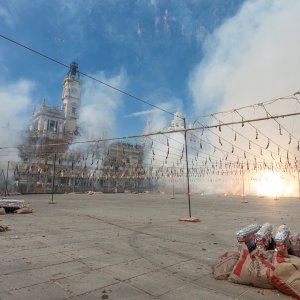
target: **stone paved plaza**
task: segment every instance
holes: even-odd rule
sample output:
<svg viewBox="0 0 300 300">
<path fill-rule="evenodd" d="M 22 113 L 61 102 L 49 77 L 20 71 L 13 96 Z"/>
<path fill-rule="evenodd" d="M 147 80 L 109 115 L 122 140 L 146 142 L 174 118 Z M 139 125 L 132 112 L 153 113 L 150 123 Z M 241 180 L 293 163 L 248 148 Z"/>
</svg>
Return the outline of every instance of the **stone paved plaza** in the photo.
<svg viewBox="0 0 300 300">
<path fill-rule="evenodd" d="M 284 222 L 294 231 L 300 231 L 300 200 L 296 198 L 281 199 L 250 197 L 246 198 L 249 203 L 243 203 L 240 197 L 226 197 L 191 195 L 192 216 L 201 218 L 200 223 L 186 223 L 177 221 L 182 217 L 188 217 L 188 204 L 185 195 L 176 195 L 176 199 L 171 199 L 171 195 L 147 194 L 101 194 L 93 195 L 69 194 L 67 195 L 54 195 L 55 204 L 49 204 L 52 195 L 21 195 L 13 198 L 29 201 L 34 210 L 33 214 L 24 215 L 10 214 L 0 216 L 0 225 L 9 225 L 11 231 L 0 233 L 0 300 L 65 299 L 80 299 L 84 300 L 103 299 L 247 299 L 290 299 L 276 290 L 266 290 L 235 284 L 225 281 L 215 281 L 211 274 L 211 267 L 216 257 L 235 245 L 235 231 L 252 223 L 270 222 L 276 227 Z"/>
</svg>

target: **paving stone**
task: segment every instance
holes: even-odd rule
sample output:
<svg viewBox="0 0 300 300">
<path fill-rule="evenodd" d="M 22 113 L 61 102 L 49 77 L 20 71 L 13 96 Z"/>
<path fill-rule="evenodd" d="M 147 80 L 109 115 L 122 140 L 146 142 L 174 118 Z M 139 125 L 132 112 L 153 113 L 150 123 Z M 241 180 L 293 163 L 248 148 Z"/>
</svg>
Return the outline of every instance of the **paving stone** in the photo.
<svg viewBox="0 0 300 300">
<path fill-rule="evenodd" d="M 198 279 L 204 275 L 211 274 L 211 268 L 205 264 L 192 260 L 189 260 L 189 261 L 178 263 L 172 266 L 166 268 L 166 270 L 170 271 L 171 272 L 177 276 L 180 276 L 181 279 L 190 281 L 191 282 Z"/>
<path fill-rule="evenodd" d="M 90 268 L 82 263 L 78 261 L 70 261 L 72 262 L 68 262 L 41 268 L 42 269 L 40 269 L 36 271 L 39 272 L 47 276 L 48 280 L 52 280 L 66 277 L 90 271 Z"/>
<path fill-rule="evenodd" d="M 32 215 L 16 215 L 8 214 L 0 217 L 0 223 L 11 227 L 11 231 L 0 233 L 0 299 L 70 299 L 98 299 L 104 288 L 111 299 L 179 299 L 288 299 L 276 290 L 270 291 L 216 280 L 210 275 L 211 267 L 218 256 L 236 245 L 235 232 L 241 228 L 252 223 L 272 222 L 275 228 L 282 223 L 288 224 L 292 231 L 300 231 L 300 220 L 298 216 L 300 201 L 294 198 L 287 198 L 281 201 L 252 197 L 247 204 L 241 204 L 241 197 L 225 197 L 192 195 L 192 215 L 201 218 L 200 223 L 185 223 L 177 221 L 181 217 L 186 217 L 188 212 L 186 197 L 178 194 L 175 199 L 170 200 L 170 195 L 143 194 L 139 195 L 123 194 L 106 194 L 93 196 L 74 194 L 68 195 L 55 195 L 56 205 L 49 205 L 50 195 L 21 195 L 22 199 L 29 200 L 35 211 Z M 41 298 L 44 290 L 46 295 Z"/>
<path fill-rule="evenodd" d="M 147 260 L 143 258 L 139 258 L 141 259 L 138 259 L 110 266 L 103 268 L 107 273 L 113 275 L 114 273 L 117 279 L 123 280 L 138 276 L 158 269 L 161 267 L 158 267 Z"/>
<path fill-rule="evenodd" d="M 83 263 L 93 270 L 96 269 L 117 265 L 123 263 L 127 263 L 133 260 L 138 260 L 136 259 L 142 258 L 137 255 L 133 258 L 129 257 L 126 254 L 106 252 L 105 253 L 99 254 L 95 256 L 85 258 L 80 260 Z"/>
<path fill-rule="evenodd" d="M 245 293 L 235 299 L 240 300 L 246 299 L 249 300 L 274 300 L 278 299 L 283 300 L 291 300 L 292 298 L 288 296 L 283 294 L 277 290 L 275 288 L 274 290 L 264 289 L 255 288 L 251 287 L 253 288 L 247 290 Z"/>
<path fill-rule="evenodd" d="M 93 256 L 98 255 L 104 252 L 99 248 L 97 247 L 89 247 L 87 248 L 75 250 L 71 250 L 65 253 L 65 254 L 74 259 L 82 259 Z"/>
<path fill-rule="evenodd" d="M 60 287 L 53 283 L 43 283 L 41 284 L 40 284 L 16 290 L 12 290 L 6 293 L 0 293 L 0 299 L 3 300 L 30 300 L 39 299 L 48 300 L 59 299 L 63 299 L 67 298 L 71 296 L 68 292 L 64 290 Z"/>
<path fill-rule="evenodd" d="M 102 289 L 83 295 L 78 297 L 82 300 L 95 300 L 104 299 L 103 294 L 107 296 L 109 300 L 118 300 L 122 299 L 127 300 L 125 299 L 132 300 L 138 300 L 142 299 L 145 300 L 149 299 L 153 299 L 153 297 L 152 296 L 125 283 L 118 283 Z"/>
<path fill-rule="evenodd" d="M 59 253 L 54 253 L 46 255 L 45 255 L 27 258 L 16 258 L 15 256 L 11 257 L 8 261 L 1 261 L 1 264 L 0 275 L 7 274 L 15 273 L 16 272 L 25 270 L 36 269 L 59 264 L 72 261 L 73 260 L 69 257 Z"/>
<path fill-rule="evenodd" d="M 0 291 L 2 292 L 27 287 L 40 283 L 45 282 L 48 280 L 48 276 L 41 272 L 37 272 L 36 270 L 28 270 L 30 271 L 26 271 L 16 272 L 11 274 L 5 275 L 1 275 L 0 278 Z"/>
<path fill-rule="evenodd" d="M 96 290 L 118 282 L 120 281 L 116 279 L 111 275 L 102 270 L 96 270 L 87 272 L 57 280 L 58 283 L 67 290 L 71 291 L 73 294 L 77 295 L 84 294 L 88 292 Z"/>
<path fill-rule="evenodd" d="M 176 299 L 180 300 L 184 299 L 195 300 L 203 299 L 216 300 L 233 300 L 234 298 L 218 292 L 205 288 L 197 288 L 195 285 L 191 284 L 187 284 L 185 285 L 180 287 L 176 289 L 174 289 L 164 295 L 160 296 L 159 299 L 162 300 L 176 300 Z"/>
<path fill-rule="evenodd" d="M 216 280 L 214 279 L 212 274 L 207 274 L 196 280 L 193 283 L 198 286 L 202 288 L 207 288 L 214 291 L 218 293 L 222 293 L 228 296 L 234 297 L 234 298 L 239 296 L 245 293 L 250 288 L 251 290 L 251 287 L 245 285 L 235 284 L 230 282 L 226 280 Z"/>
<path fill-rule="evenodd" d="M 173 289 L 180 287 L 186 283 L 181 279 L 175 275 L 170 275 L 168 271 L 163 270 L 161 271 L 153 272 L 136 277 L 128 280 L 129 284 L 150 294 L 154 296 L 158 296 L 168 292 Z"/>
</svg>

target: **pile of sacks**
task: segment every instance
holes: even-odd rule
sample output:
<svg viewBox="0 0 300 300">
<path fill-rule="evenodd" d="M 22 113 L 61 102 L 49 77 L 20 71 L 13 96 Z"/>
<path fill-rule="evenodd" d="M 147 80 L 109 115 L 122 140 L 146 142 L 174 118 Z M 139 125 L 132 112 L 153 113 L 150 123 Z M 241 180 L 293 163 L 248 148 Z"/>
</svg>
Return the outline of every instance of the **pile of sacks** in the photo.
<svg viewBox="0 0 300 300">
<path fill-rule="evenodd" d="M 4 232 L 10 230 L 8 226 L 2 225 L 0 225 L 0 232 Z"/>
<path fill-rule="evenodd" d="M 25 203 L 25 201 L 24 200 L 6 199 L 1 199 L 0 202 L 0 215 L 3 215 L 7 213 L 27 214 L 33 212 L 33 209 L 31 208 L 29 203 Z"/>
<path fill-rule="evenodd" d="M 257 224 L 252 224 L 236 233 L 238 244 L 238 249 L 227 252 L 218 258 L 213 267 L 213 272 L 215 279 L 228 280 L 235 283 L 249 285 L 261 288 L 276 288 L 282 292 L 296 299 L 300 299 L 300 233 L 292 235 L 289 229 L 286 225 L 280 225 L 274 237 L 273 232 L 273 227 L 270 223 L 266 223 L 261 226 Z"/>
</svg>

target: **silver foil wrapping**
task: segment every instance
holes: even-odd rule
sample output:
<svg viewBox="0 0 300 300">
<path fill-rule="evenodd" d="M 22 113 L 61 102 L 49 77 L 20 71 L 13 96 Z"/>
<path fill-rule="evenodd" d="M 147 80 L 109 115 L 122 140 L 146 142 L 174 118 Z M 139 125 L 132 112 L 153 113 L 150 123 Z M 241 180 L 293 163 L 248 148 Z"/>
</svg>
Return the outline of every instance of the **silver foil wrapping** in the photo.
<svg viewBox="0 0 300 300">
<path fill-rule="evenodd" d="M 272 234 L 273 230 L 273 225 L 269 223 L 264 223 L 260 229 L 256 234 L 255 237 L 257 250 L 259 255 L 264 255 L 266 250 L 269 250 L 271 245 L 273 244 L 273 238 Z"/>
<path fill-rule="evenodd" d="M 283 256 L 287 256 L 290 245 L 289 239 L 290 235 L 290 229 L 284 224 L 279 226 L 275 236 L 276 250 L 278 254 L 279 255 Z"/>
<path fill-rule="evenodd" d="M 238 243 L 241 245 L 244 243 L 247 247 L 250 254 L 256 247 L 256 243 L 255 239 L 256 233 L 260 230 L 261 226 L 257 224 L 252 224 L 236 232 L 236 235 Z"/>
</svg>

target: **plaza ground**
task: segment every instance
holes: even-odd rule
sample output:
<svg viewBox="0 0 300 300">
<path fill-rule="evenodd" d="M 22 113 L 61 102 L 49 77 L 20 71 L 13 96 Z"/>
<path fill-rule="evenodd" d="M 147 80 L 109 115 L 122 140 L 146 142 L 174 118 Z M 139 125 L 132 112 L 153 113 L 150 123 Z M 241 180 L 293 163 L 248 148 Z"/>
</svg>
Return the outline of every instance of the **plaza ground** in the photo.
<svg viewBox="0 0 300 300">
<path fill-rule="evenodd" d="M 149 194 L 99 194 L 95 195 L 77 194 L 54 195 L 55 204 L 49 204 L 52 195 L 23 195 L 12 198 L 29 201 L 34 210 L 33 214 L 24 215 L 10 214 L 0 216 L 0 225 L 9 225 L 10 231 L 0 233 L 0 300 L 65 299 L 80 299 L 84 300 L 103 299 L 263 299 L 290 299 L 276 290 L 266 290 L 215 280 L 211 273 L 211 267 L 216 257 L 235 246 L 235 231 L 252 223 L 270 222 L 276 227 L 286 222 L 292 232 L 300 231 L 300 200 L 296 198 L 282 198 L 277 201 L 272 198 L 246 197 L 248 203 L 242 203 L 241 197 L 228 197 L 191 195 L 192 216 L 200 218 L 201 222 L 197 223 L 178 222 L 179 218 L 188 217 L 188 203 L 185 195 L 176 195 L 176 199 L 171 199 L 171 195 Z"/>
</svg>

